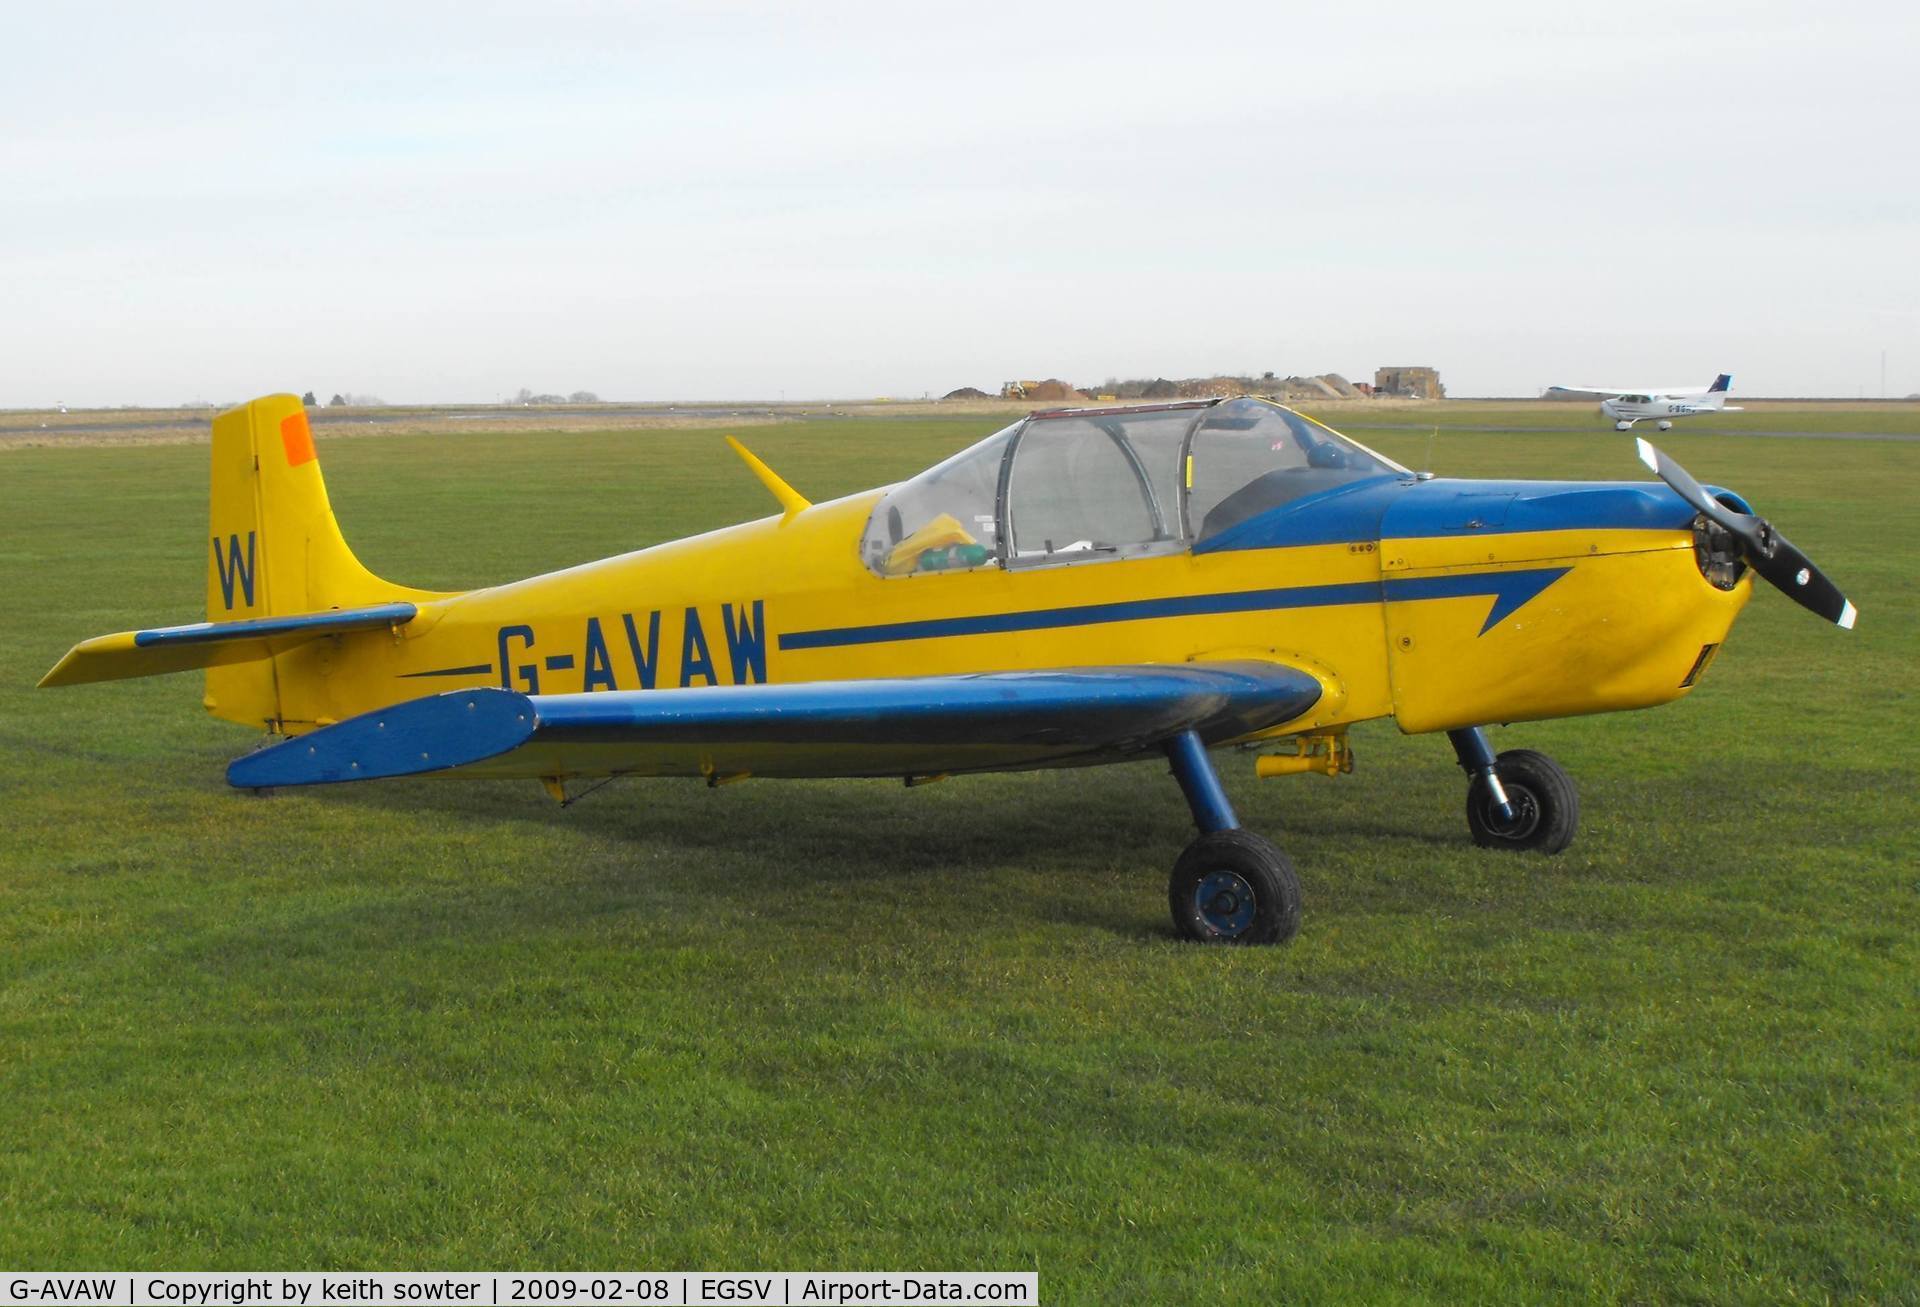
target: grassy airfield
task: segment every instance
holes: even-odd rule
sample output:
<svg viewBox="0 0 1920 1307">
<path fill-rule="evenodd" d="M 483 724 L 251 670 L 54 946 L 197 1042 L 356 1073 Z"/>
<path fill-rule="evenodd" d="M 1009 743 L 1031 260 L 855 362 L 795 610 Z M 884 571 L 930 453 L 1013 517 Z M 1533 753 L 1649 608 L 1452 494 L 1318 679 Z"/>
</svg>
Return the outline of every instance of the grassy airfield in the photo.
<svg viewBox="0 0 1920 1307">
<path fill-rule="evenodd" d="M 1862 611 L 1858 631 L 1841 633 L 1763 589 L 1695 694 L 1662 710 L 1496 730 L 1496 745 L 1553 751 L 1582 785 L 1583 834 L 1552 861 L 1476 851 L 1465 834 L 1462 781 L 1445 742 L 1364 726 L 1355 776 L 1255 782 L 1249 759 L 1219 756 L 1242 819 L 1291 851 L 1308 893 L 1304 931 L 1284 950 L 1197 949 L 1172 940 L 1163 887 L 1190 820 L 1163 765 L 959 780 L 909 791 L 883 782 L 618 783 L 561 812 L 532 784 L 406 782 L 254 799 L 227 790 L 222 767 L 254 738 L 199 711 L 196 676 L 36 693 L 32 682 L 83 635 L 201 616 L 207 451 L 187 443 L 0 450 L 0 1264 L 53 1268 L 1038 1268 L 1045 1301 L 1915 1300 L 1920 1277 L 1920 782 L 1916 778 L 1920 444 L 1739 435 L 1740 430 L 1920 433 L 1920 406 L 1764 406 L 1658 437 L 1699 477 L 1741 490 L 1840 582 Z M 765 513 L 771 505 L 710 429 L 329 438 L 321 452 L 345 534 L 375 572 L 436 589 L 489 584 Z M 1408 463 L 1448 475 L 1642 477 L 1630 443 L 1578 405 L 1312 410 Z M 815 499 L 911 473 L 999 424 L 983 416 L 794 421 L 740 434 Z"/>
</svg>

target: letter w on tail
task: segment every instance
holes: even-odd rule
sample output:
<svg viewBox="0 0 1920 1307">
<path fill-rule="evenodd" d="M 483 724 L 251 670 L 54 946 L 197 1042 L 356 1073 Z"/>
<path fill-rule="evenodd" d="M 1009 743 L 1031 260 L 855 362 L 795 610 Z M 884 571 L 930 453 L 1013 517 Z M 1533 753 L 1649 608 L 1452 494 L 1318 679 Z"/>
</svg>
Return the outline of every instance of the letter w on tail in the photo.
<svg viewBox="0 0 1920 1307">
<path fill-rule="evenodd" d="M 254 578 L 256 570 L 256 532 L 250 531 L 246 535 L 245 560 L 241 560 L 241 547 L 237 534 L 229 535 L 225 554 L 218 536 L 212 538 L 212 546 L 226 610 L 233 610 L 235 582 L 239 582 L 246 608 L 254 606 Z"/>
</svg>

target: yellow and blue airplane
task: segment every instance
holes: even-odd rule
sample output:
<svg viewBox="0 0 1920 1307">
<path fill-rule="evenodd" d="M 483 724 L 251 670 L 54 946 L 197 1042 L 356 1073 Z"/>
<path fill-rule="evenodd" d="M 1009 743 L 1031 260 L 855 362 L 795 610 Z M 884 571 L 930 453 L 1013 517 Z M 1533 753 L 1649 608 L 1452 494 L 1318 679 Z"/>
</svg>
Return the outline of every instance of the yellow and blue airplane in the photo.
<svg viewBox="0 0 1920 1307">
<path fill-rule="evenodd" d="M 762 519 L 517 582 L 460 593 L 418 591 L 376 578 L 349 551 L 331 511 L 305 410 L 286 395 L 262 398 L 213 419 L 206 622 L 100 636 L 77 645 L 40 682 L 46 687 L 204 668 L 206 710 L 282 738 L 228 766 L 232 786 L 259 789 L 421 775 L 537 778 L 561 801 L 585 777 L 899 777 L 912 785 L 954 774 L 1167 758 L 1201 832 L 1175 863 L 1168 894 L 1178 932 L 1200 941 L 1271 943 L 1291 938 L 1300 920 L 1299 880 L 1284 853 L 1239 825 L 1207 751 L 1228 742 L 1256 747 L 1258 775 L 1350 771 L 1349 726 L 1390 715 L 1405 732 L 1446 732 L 1467 775 L 1471 837 L 1488 848 L 1558 852 L 1574 837 L 1579 802 L 1566 771 L 1535 750 L 1492 751 L 1481 725 L 1643 707 L 1679 698 L 1697 684 L 1760 575 L 1821 616 L 1850 628 L 1856 613 L 1834 585 L 1735 493 L 1702 486 L 1643 440 L 1640 455 L 1665 483 L 1443 480 L 1412 472 L 1291 409 L 1257 398 L 1036 412 L 904 483 L 814 505 L 729 437 L 781 510 Z"/>
</svg>

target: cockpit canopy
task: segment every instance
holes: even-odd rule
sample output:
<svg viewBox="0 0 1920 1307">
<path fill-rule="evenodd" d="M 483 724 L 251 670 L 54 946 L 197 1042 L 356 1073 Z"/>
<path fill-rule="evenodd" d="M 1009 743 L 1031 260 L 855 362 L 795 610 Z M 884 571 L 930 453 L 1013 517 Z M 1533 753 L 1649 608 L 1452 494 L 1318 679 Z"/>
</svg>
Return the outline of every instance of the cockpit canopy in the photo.
<svg viewBox="0 0 1920 1307">
<path fill-rule="evenodd" d="M 868 523 L 861 554 L 873 571 L 889 576 L 993 566 L 1013 568 L 1173 552 L 1207 540 L 1256 514 L 1366 478 L 1406 471 L 1316 422 L 1270 401 L 1246 398 L 1117 409 L 1066 410 L 1029 416 L 886 493 Z"/>
</svg>

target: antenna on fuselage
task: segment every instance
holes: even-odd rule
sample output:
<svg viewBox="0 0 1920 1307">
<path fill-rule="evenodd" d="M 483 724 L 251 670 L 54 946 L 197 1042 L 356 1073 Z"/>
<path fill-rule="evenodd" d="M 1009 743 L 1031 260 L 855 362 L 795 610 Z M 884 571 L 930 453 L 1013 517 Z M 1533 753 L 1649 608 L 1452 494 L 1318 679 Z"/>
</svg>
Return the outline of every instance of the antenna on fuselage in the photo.
<svg viewBox="0 0 1920 1307">
<path fill-rule="evenodd" d="M 728 434 L 723 438 L 782 506 L 782 524 L 811 507 L 811 503 L 734 437 Z"/>
<path fill-rule="evenodd" d="M 1425 470 L 1416 472 L 1416 478 L 1422 480 L 1432 479 L 1435 474 L 1433 470 L 1433 454 L 1438 428 L 1436 423 L 1431 430 L 1425 458 Z"/>
</svg>

